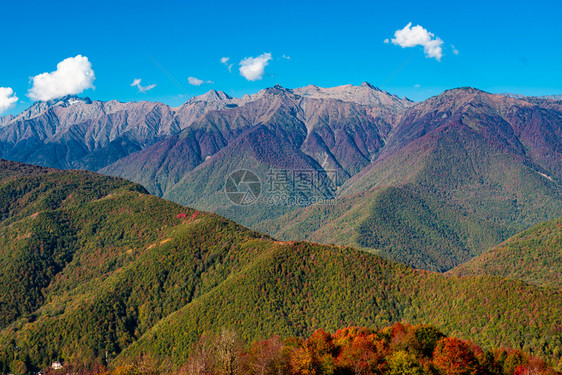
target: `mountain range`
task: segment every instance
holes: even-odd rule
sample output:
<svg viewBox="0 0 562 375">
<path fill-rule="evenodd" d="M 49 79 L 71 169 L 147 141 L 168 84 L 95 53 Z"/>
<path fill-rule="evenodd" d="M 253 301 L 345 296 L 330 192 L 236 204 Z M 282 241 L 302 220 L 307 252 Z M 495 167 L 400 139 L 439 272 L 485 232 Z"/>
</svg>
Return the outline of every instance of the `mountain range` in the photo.
<svg viewBox="0 0 562 375">
<path fill-rule="evenodd" d="M 419 268 L 435 271 L 447 271 L 537 223 L 559 217 L 562 209 L 562 101 L 558 98 L 538 98 L 490 94 L 473 88 L 453 89 L 419 103 L 395 96 L 365 83 L 359 86 L 284 88 L 278 85 L 238 99 L 216 91 L 192 98 L 178 109 L 159 103 L 142 102 L 138 103 L 103 102 L 75 97 L 36 103 L 18 116 L 3 118 L 0 123 L 0 158 L 58 168 L 78 168 L 126 178 L 141 184 L 151 193 L 184 205 L 215 212 L 282 240 L 308 240 L 356 247 Z M 261 182 L 260 199 L 252 205 L 237 205 L 224 192 L 226 178 L 236 170 L 251 170 Z M 285 185 L 279 190 L 272 191 L 273 180 L 280 171 Z M 311 189 L 295 189 L 306 185 Z"/>
</svg>

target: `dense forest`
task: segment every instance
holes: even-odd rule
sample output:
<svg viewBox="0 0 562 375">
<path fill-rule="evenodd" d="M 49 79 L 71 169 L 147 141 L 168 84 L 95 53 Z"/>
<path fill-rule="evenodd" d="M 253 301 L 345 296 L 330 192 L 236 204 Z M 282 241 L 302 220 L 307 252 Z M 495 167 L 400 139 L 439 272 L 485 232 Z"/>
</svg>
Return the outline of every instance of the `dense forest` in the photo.
<svg viewBox="0 0 562 375">
<path fill-rule="evenodd" d="M 353 248 L 298 242 L 280 242 L 216 215 L 197 211 L 150 195 L 140 186 L 121 179 L 105 177 L 89 172 L 58 171 L 2 161 L 0 167 L 0 201 L 4 202 L 0 224 L 0 289 L 2 316 L 0 323 L 0 372 L 19 375 L 44 369 L 54 361 L 85 366 L 129 366 L 143 357 L 178 368 L 186 366 L 195 351 L 201 336 L 220 333 L 224 326 L 235 330 L 240 340 L 249 343 L 279 335 L 288 346 L 290 337 L 308 337 L 320 328 L 332 332 L 346 326 L 383 327 L 402 321 L 418 324 L 431 324 L 447 336 L 472 341 L 485 351 L 506 347 L 521 350 L 555 368 L 560 368 L 562 340 L 560 330 L 562 299 L 559 290 L 488 275 L 459 277 L 418 270 Z"/>
<path fill-rule="evenodd" d="M 500 276 L 542 286 L 561 289 L 562 285 L 562 217 L 535 226 L 511 238 L 506 242 L 467 262 L 450 271 L 450 273 L 458 276 L 484 274 Z"/>
</svg>

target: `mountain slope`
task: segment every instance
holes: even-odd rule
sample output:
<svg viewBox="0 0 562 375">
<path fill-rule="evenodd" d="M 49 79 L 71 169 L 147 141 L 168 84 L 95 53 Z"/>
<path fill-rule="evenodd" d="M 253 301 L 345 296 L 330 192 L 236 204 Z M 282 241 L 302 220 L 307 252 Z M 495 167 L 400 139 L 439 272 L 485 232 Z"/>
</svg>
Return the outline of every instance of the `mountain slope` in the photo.
<svg viewBox="0 0 562 375">
<path fill-rule="evenodd" d="M 331 179 L 333 184 L 338 185 L 368 165 L 379 152 L 392 129 L 393 125 L 410 103 L 374 88 L 366 83 L 360 86 L 347 86 L 345 100 L 320 90 L 314 95 L 299 95 L 307 92 L 298 89 L 290 90 L 278 86 L 262 90 L 248 99 L 244 105 L 220 111 L 210 111 L 176 136 L 161 141 L 149 148 L 133 154 L 101 170 L 102 173 L 128 178 L 144 185 L 152 192 L 177 202 L 216 212 L 247 225 L 253 225 L 292 209 L 286 205 L 274 205 L 264 204 L 247 208 L 232 205 L 220 192 L 228 175 L 238 169 L 249 169 L 258 175 L 264 187 L 268 180 L 267 171 L 274 169 L 329 174 L 337 177 Z M 332 194 L 324 194 L 325 187 L 320 183 L 317 199 L 332 198 Z M 259 144 L 251 141 L 250 149 L 246 149 L 247 139 L 261 137 Z M 292 200 L 299 200 L 299 194 L 293 194 Z M 362 97 L 373 97 L 378 100 L 366 100 Z M 219 167 L 228 164 L 228 169 Z"/>
<path fill-rule="evenodd" d="M 526 340 L 554 347 L 559 346 L 555 325 L 547 332 L 535 324 L 535 313 L 545 318 L 559 306 L 560 296 L 557 292 L 549 292 L 523 284 L 491 277 L 465 278 L 460 279 L 419 272 L 352 249 L 298 243 L 283 246 L 261 256 L 251 265 L 228 279 L 218 288 L 163 320 L 122 355 L 130 358 L 143 352 L 172 357 L 179 362 L 189 351 L 190 344 L 206 330 L 215 331 L 224 326 L 234 328 L 246 339 L 263 338 L 271 334 L 300 335 L 320 327 L 335 329 L 342 326 L 359 324 L 384 325 L 397 320 L 428 321 L 457 336 L 472 337 L 483 345 L 517 346 L 521 345 L 506 332 L 522 324 L 530 324 L 524 329 Z M 530 312 L 526 307 L 531 299 L 536 306 L 534 312 Z M 547 292 L 549 299 L 538 302 L 537 297 Z"/>
<path fill-rule="evenodd" d="M 139 186 L 120 179 L 110 178 L 83 172 L 61 172 L 2 161 L 2 168 L 10 171 L 2 184 L 2 198 L 13 203 L 0 226 L 2 245 L 0 260 L 3 270 L 0 280 L 3 312 L 1 324 L 2 364 L 5 369 L 15 354 L 10 339 L 23 326 L 47 328 L 46 332 L 23 338 L 22 345 L 33 345 L 30 363 L 44 365 L 59 357 L 69 358 L 78 355 L 90 356 L 87 351 L 118 353 L 138 335 L 163 317 L 220 282 L 228 273 L 252 259 L 253 247 L 240 251 L 248 243 L 263 236 L 247 230 L 214 215 L 199 213 L 149 195 Z"/>
<path fill-rule="evenodd" d="M 558 174 L 562 126 L 559 111 L 543 113 L 541 106 L 485 93 L 472 89 L 459 89 L 450 91 L 410 108 L 389 138 L 378 159 L 345 182 L 339 196 L 339 207 L 307 207 L 270 222 L 261 223 L 257 228 L 283 239 L 299 238 L 328 243 L 337 243 L 360 247 L 421 268 L 445 271 L 479 254 L 529 226 L 556 217 L 562 210 L 562 187 Z M 323 216 L 325 211 L 337 212 L 332 221 Z M 532 124 L 517 120 L 522 116 L 533 117 Z"/>
<path fill-rule="evenodd" d="M 318 327 L 332 328 L 351 324 L 384 325 L 401 320 L 431 323 L 448 333 L 471 339 L 482 345 L 522 347 L 555 363 L 559 360 L 560 333 L 558 329 L 562 307 L 559 292 L 496 277 L 454 277 L 419 271 L 355 249 L 304 243 L 280 243 L 213 214 L 201 213 L 146 194 L 141 187 L 123 180 L 100 176 L 89 172 L 58 171 L 1 161 L 0 190 L 4 202 L 14 202 L 3 213 L 0 229 L 3 245 L 0 249 L 0 294 L 4 311 L 0 339 L 0 368 L 9 373 L 13 364 L 23 362 L 31 371 L 46 366 L 54 360 L 72 361 L 126 360 L 143 351 L 171 357 L 176 364 L 181 364 L 199 332 L 227 325 L 237 329 L 247 338 L 253 339 L 272 334 L 306 334 Z M 30 292 L 22 296 L 16 287 L 25 284 Z"/>
<path fill-rule="evenodd" d="M 537 225 L 511 238 L 506 242 L 463 264 L 448 272 L 455 276 L 478 275 L 496 275 L 511 279 L 520 280 L 533 284 L 560 289 L 562 285 L 562 220 L 561 218 Z"/>
</svg>

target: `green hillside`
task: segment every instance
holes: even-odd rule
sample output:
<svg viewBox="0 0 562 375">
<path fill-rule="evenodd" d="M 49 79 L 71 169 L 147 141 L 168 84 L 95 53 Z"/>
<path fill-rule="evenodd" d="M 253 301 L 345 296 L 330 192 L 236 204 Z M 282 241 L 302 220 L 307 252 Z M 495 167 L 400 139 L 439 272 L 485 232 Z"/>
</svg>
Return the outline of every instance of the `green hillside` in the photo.
<svg viewBox="0 0 562 375">
<path fill-rule="evenodd" d="M 542 350 L 554 352 L 561 343 L 556 327 L 560 319 L 558 310 L 562 307 L 562 300 L 558 292 L 537 289 L 525 284 L 492 277 L 460 278 L 445 277 L 438 274 L 416 271 L 404 266 L 386 261 L 379 257 L 348 248 L 322 246 L 304 243 L 282 245 L 263 255 L 237 275 L 228 279 L 219 287 L 165 319 L 127 350 L 123 356 L 135 357 L 143 351 L 171 357 L 178 362 L 188 354 L 190 345 L 204 331 L 218 331 L 222 327 L 229 327 L 239 331 L 244 339 L 262 338 L 273 334 L 302 336 L 318 328 L 333 330 L 346 325 L 364 325 L 383 326 L 395 321 L 426 322 L 436 325 L 451 335 L 472 339 L 487 347 L 522 347 L 537 354 Z"/>
<path fill-rule="evenodd" d="M 519 156 L 498 148 L 496 140 L 490 140 L 467 125 L 453 123 L 438 129 L 416 140 L 393 154 L 382 157 L 346 182 L 334 207 L 306 207 L 286 214 L 282 217 L 259 224 L 255 228 L 281 239 L 300 239 L 324 243 L 332 243 L 356 247 L 381 254 L 389 259 L 405 263 L 414 267 L 434 271 L 447 271 L 533 225 L 557 217 L 562 210 L 562 187 L 556 180 L 543 177 L 532 164 Z"/>
<path fill-rule="evenodd" d="M 496 275 L 511 279 L 520 280 L 532 284 L 560 289 L 562 285 L 562 217 L 533 227 L 511 238 L 507 241 L 476 258 L 453 269 L 449 273 L 456 276 L 477 275 Z"/>
<path fill-rule="evenodd" d="M 0 200 L 9 203 L 0 223 L 0 291 L 2 314 L 0 337 L 0 371 L 18 373 L 40 369 L 55 360 L 86 363 L 124 363 L 145 352 L 179 365 L 186 361 L 191 346 L 203 332 L 229 327 L 235 329 L 248 341 L 276 334 L 283 336 L 306 336 L 319 327 L 332 330 L 350 325 L 382 326 L 401 321 L 434 325 L 446 334 L 472 340 L 483 347 L 503 347 L 522 348 L 555 364 L 560 362 L 562 300 L 560 292 L 493 276 L 455 277 L 420 271 L 355 249 L 304 243 L 278 242 L 213 214 L 201 213 L 149 195 L 139 186 L 123 180 L 99 176 L 92 173 L 49 170 L 1 161 Z"/>
</svg>

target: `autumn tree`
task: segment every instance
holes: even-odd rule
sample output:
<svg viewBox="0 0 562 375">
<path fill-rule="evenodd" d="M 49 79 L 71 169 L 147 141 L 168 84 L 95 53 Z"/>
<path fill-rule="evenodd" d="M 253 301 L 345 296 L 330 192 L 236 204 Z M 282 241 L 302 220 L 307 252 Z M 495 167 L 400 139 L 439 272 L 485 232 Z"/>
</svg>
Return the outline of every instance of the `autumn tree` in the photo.
<svg viewBox="0 0 562 375">
<path fill-rule="evenodd" d="M 218 336 L 215 343 L 216 347 L 216 367 L 219 375 L 234 375 L 239 373 L 240 361 L 241 344 L 237 337 L 236 333 L 234 331 L 223 328 L 221 332 Z"/>
<path fill-rule="evenodd" d="M 382 354 L 377 347 L 376 336 L 372 335 L 366 336 L 360 335 L 354 337 L 342 347 L 340 352 L 336 360 L 336 366 L 339 370 L 343 370 L 348 373 L 360 375 L 365 375 L 377 373 L 383 362 Z"/>
<path fill-rule="evenodd" d="M 334 346 L 330 334 L 321 329 L 318 330 L 298 348 L 294 349 L 291 355 L 291 367 L 296 374 L 303 375 L 329 375 L 334 373 Z"/>
<path fill-rule="evenodd" d="M 517 366 L 513 374 L 516 375 L 556 375 L 557 373 L 553 370 L 549 368 L 543 361 L 537 358 L 530 358 L 528 362 Z"/>
<path fill-rule="evenodd" d="M 12 362 L 11 367 L 13 374 L 18 375 L 22 375 L 26 374 L 28 370 L 26 365 L 24 361 L 20 360 L 16 360 Z"/>
<path fill-rule="evenodd" d="M 432 356 L 434 350 L 439 340 L 445 337 L 444 334 L 434 327 L 430 326 L 418 326 L 413 329 L 411 336 L 408 341 L 408 346 L 420 355 L 428 358 Z"/>
<path fill-rule="evenodd" d="M 278 336 L 273 336 L 272 338 L 258 342 L 254 342 L 249 351 L 249 368 L 252 374 L 257 375 L 281 375 L 288 372 L 288 357 L 284 341 Z"/>
<path fill-rule="evenodd" d="M 437 342 L 433 356 L 433 363 L 444 375 L 477 375 L 482 373 L 477 358 L 467 343 L 461 340 L 454 338 L 443 338 Z"/>
<path fill-rule="evenodd" d="M 389 371 L 388 372 L 389 375 L 424 375 L 423 369 L 418 358 L 414 355 L 401 350 L 393 353 L 388 360 Z"/>
<path fill-rule="evenodd" d="M 215 358 L 215 347 L 213 338 L 207 335 L 202 335 L 198 341 L 194 346 L 191 354 L 187 362 L 180 370 L 180 375 L 199 375 L 210 374 L 214 371 L 213 367 Z"/>
</svg>

